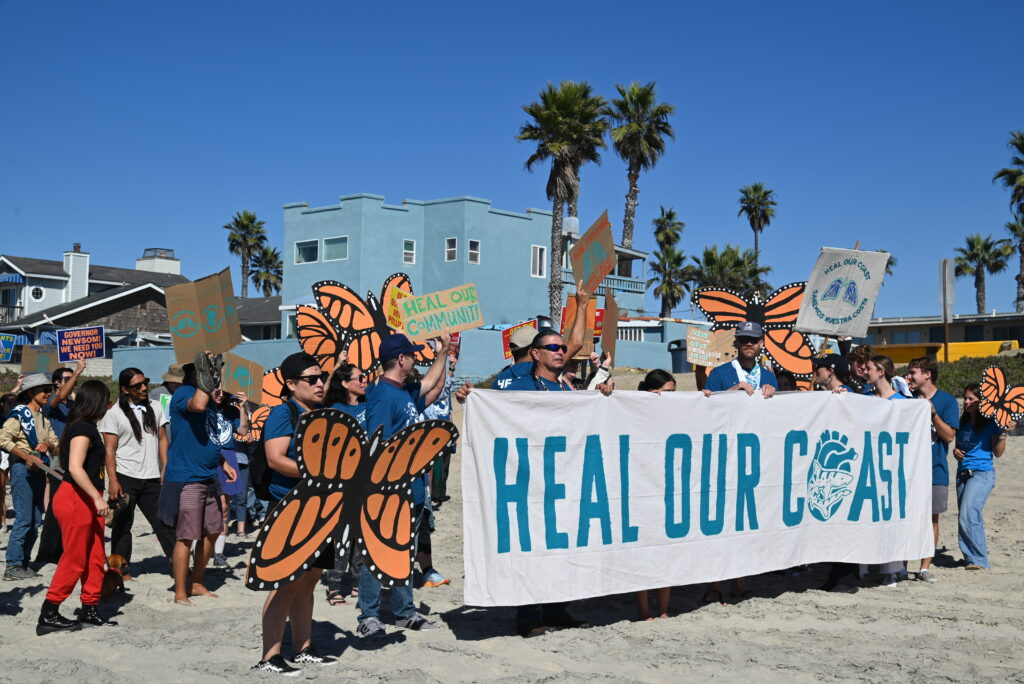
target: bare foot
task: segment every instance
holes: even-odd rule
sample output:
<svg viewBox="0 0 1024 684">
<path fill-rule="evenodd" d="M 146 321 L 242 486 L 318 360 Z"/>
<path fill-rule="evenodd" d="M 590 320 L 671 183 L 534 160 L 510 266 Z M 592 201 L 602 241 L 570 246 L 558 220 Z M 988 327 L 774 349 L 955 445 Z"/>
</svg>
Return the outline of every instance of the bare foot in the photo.
<svg viewBox="0 0 1024 684">
<path fill-rule="evenodd" d="M 190 596 L 202 596 L 210 598 L 218 598 L 218 595 L 208 590 L 203 584 L 193 583 L 191 589 Z"/>
<path fill-rule="evenodd" d="M 658 615 L 658 618 L 667 618 L 669 617 L 668 613 L 660 613 L 662 614 Z"/>
<path fill-rule="evenodd" d="M 178 605 L 193 607 L 195 605 L 186 597 L 179 597 L 175 596 L 174 603 Z"/>
</svg>

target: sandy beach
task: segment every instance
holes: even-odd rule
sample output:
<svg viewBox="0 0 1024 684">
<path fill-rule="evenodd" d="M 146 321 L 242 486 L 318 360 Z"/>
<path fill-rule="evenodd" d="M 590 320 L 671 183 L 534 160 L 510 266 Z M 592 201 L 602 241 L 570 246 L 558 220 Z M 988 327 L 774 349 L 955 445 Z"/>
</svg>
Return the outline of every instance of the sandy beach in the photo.
<svg viewBox="0 0 1024 684">
<path fill-rule="evenodd" d="M 767 574 L 750 580 L 756 597 L 727 605 L 701 603 L 702 587 L 681 587 L 673 590 L 669 618 L 637 624 L 632 596 L 596 598 L 572 604 L 573 613 L 595 625 L 588 629 L 557 632 L 525 641 L 514 633 L 513 608 L 475 609 L 462 606 L 462 539 L 458 454 L 453 464 L 450 488 L 453 498 L 437 512 L 434 564 L 453 581 L 450 586 L 415 591 L 416 602 L 441 626 L 436 632 L 405 632 L 392 628 L 388 640 L 370 647 L 354 635 L 357 611 L 354 598 L 345 606 L 328 607 L 321 589 L 316 596 L 314 639 L 321 651 L 341 658 L 336 667 L 304 670 L 304 678 L 338 681 L 409 680 L 414 682 L 584 680 L 658 682 L 682 679 L 733 681 L 1024 681 L 1024 581 L 1012 558 L 1024 551 L 1024 438 L 1012 436 L 1006 453 L 997 464 L 997 484 L 985 510 L 993 570 L 970 572 L 955 566 L 961 557 L 956 541 L 955 499 L 943 517 L 935 584 L 907 580 L 892 588 L 864 586 L 845 592 L 820 592 L 826 572 L 822 566 L 800 575 Z M 118 626 L 36 637 L 35 622 L 54 565 L 43 567 L 40 581 L 0 582 L 0 680 L 23 682 L 77 681 L 112 682 L 233 682 L 245 677 L 274 678 L 247 672 L 260 657 L 259 617 L 264 595 L 242 587 L 248 544 L 233 536 L 228 539 L 229 570 L 209 568 L 207 585 L 221 596 L 216 599 L 196 599 L 195 608 L 173 606 L 170 577 L 155 538 L 141 514 L 136 516 L 136 580 L 127 583 L 128 593 L 102 609 L 117 612 Z M 64 605 L 68 616 L 78 605 L 77 594 Z M 6 547 L 7 532 L 0 533 L 0 550 Z"/>
</svg>

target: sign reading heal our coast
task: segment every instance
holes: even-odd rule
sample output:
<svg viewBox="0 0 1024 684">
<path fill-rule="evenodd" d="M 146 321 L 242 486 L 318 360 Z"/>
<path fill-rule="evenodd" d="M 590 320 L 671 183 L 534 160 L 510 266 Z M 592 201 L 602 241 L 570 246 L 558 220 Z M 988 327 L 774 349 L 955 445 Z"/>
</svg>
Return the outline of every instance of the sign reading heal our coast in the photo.
<svg viewBox="0 0 1024 684">
<path fill-rule="evenodd" d="M 236 308 L 236 303 L 229 268 L 193 282 L 173 286 L 166 288 L 166 298 L 169 327 L 176 359 L 180 363 L 191 363 L 196 353 L 208 351 L 215 354 L 227 352 L 241 342 L 242 338 Z"/>
<path fill-rule="evenodd" d="M 750 576 L 803 564 L 832 561 L 871 564 L 928 557 L 934 550 L 931 521 L 931 439 L 928 401 L 884 401 L 851 393 L 794 393 L 766 398 L 738 391 L 718 394 L 616 392 L 608 398 L 596 392 L 561 393 L 473 390 L 466 405 L 462 475 L 465 547 L 465 604 L 475 606 L 509 606 L 572 600 Z"/>
<path fill-rule="evenodd" d="M 865 336 L 890 256 L 888 253 L 823 247 L 807 282 L 798 317 L 794 328 L 802 332 L 809 332 L 832 336 L 844 336 L 861 337 Z"/>
<path fill-rule="evenodd" d="M 401 312 L 402 327 L 410 340 L 420 340 L 436 337 L 446 330 L 451 333 L 480 327 L 484 323 L 475 284 L 469 283 L 448 290 L 422 295 L 411 295 L 402 298 L 397 302 Z"/>
<path fill-rule="evenodd" d="M 60 330 L 56 331 L 57 339 L 58 357 L 61 364 L 86 359 L 105 357 L 105 343 L 104 326 Z"/>
<path fill-rule="evenodd" d="M 569 257 L 575 281 L 583 281 L 585 290 L 593 295 L 605 277 L 614 270 L 617 260 L 611 228 L 606 209 L 598 219 L 580 238 L 569 251 Z"/>
</svg>

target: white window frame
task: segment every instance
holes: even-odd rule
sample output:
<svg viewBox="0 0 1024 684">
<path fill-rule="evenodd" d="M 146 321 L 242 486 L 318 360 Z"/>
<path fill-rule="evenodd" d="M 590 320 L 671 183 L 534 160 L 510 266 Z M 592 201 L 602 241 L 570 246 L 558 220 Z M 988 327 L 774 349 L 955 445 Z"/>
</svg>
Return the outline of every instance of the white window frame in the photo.
<svg viewBox="0 0 1024 684">
<path fill-rule="evenodd" d="M 416 264 L 416 240 L 412 239 L 403 239 L 403 264 Z M 412 250 L 406 250 L 405 248 L 407 243 L 412 243 Z M 411 253 L 411 260 L 409 256 Z"/>
<path fill-rule="evenodd" d="M 457 237 L 445 237 L 444 258 L 444 262 L 452 262 L 457 261 L 458 253 L 458 241 Z"/>
<path fill-rule="evenodd" d="M 481 241 L 477 239 L 469 239 L 467 245 L 467 259 L 469 264 L 479 265 L 481 256 Z M 475 251 L 472 249 L 473 243 L 476 243 L 477 248 Z M 476 256 L 476 260 L 473 259 L 474 253 Z"/>
<path fill-rule="evenodd" d="M 546 254 L 547 250 L 547 246 L 533 244 L 531 247 L 531 260 L 530 273 L 531 277 L 540 278 L 547 278 L 547 258 Z M 540 250 L 540 257 L 537 261 L 540 267 L 540 273 L 534 273 L 534 257 L 538 250 Z"/>
<path fill-rule="evenodd" d="M 327 237 L 323 239 L 323 255 L 322 262 L 335 261 L 348 260 L 349 256 L 349 235 L 340 235 L 338 236 Z M 338 240 L 342 238 L 345 242 L 346 249 L 345 251 L 346 257 L 340 258 L 328 259 L 326 254 L 327 242 L 330 240 Z"/>
<path fill-rule="evenodd" d="M 45 301 L 46 297 L 46 289 L 39 285 L 28 285 L 28 291 L 29 297 L 31 301 L 37 303 Z M 34 295 L 34 290 L 38 288 L 42 295 L 38 299 Z"/>
<path fill-rule="evenodd" d="M 294 265 L 301 265 L 319 262 L 321 253 L 320 240 L 318 239 L 313 239 L 309 240 L 299 240 L 294 243 Z M 298 261 L 299 251 L 299 245 L 305 245 L 310 243 L 315 243 L 317 247 L 317 258 L 309 261 Z"/>
</svg>

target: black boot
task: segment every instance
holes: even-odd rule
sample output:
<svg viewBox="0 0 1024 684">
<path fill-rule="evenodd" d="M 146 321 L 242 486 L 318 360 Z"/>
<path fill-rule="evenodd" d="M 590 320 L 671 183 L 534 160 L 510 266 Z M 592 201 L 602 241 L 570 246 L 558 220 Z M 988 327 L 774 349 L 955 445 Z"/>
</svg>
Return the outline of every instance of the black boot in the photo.
<svg viewBox="0 0 1024 684">
<path fill-rule="evenodd" d="M 77 621 L 67 619 L 60 615 L 59 610 L 59 604 L 52 603 L 48 601 L 44 601 L 38 622 L 36 631 L 37 635 L 41 635 L 59 631 L 75 631 L 81 629 L 81 624 Z"/>
<path fill-rule="evenodd" d="M 77 616 L 79 623 L 100 626 L 106 625 L 113 626 L 119 624 L 115 621 L 111 621 L 102 617 L 98 611 L 97 606 L 93 605 L 83 605 L 77 612 Z"/>
</svg>

